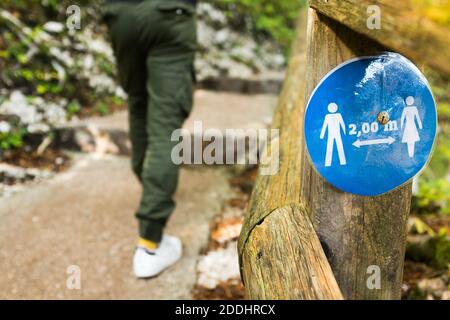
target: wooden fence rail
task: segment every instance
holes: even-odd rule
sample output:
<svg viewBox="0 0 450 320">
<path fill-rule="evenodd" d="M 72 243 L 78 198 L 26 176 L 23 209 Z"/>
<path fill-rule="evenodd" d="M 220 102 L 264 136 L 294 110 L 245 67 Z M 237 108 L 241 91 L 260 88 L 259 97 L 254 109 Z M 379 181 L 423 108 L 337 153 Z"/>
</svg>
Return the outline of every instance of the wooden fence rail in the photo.
<svg viewBox="0 0 450 320">
<path fill-rule="evenodd" d="M 272 127 L 280 129 L 279 140 L 271 142 L 280 144 L 280 171 L 272 176 L 259 176 L 256 182 L 239 242 L 241 272 L 248 297 L 256 299 L 371 299 L 399 299 L 401 290 L 407 219 L 410 210 L 411 184 L 406 185 L 390 193 L 376 197 L 362 197 L 339 191 L 322 179 L 312 167 L 308 159 L 303 136 L 303 117 L 309 96 L 322 77 L 339 64 L 356 56 L 372 55 L 386 50 L 395 51 L 449 74 L 449 29 L 420 15 L 420 10 L 409 0 L 398 1 L 334 0 L 310 0 L 307 25 L 299 23 L 296 42 Z M 369 30 L 366 24 L 368 5 L 379 5 L 381 9 L 382 25 L 380 30 Z M 373 265 L 380 270 L 380 288 L 374 288 L 367 284 Z M 416 26 L 407 30 L 406 21 Z M 432 54 L 440 54 L 439 58 L 426 56 Z M 405 20 L 407 14 L 411 14 L 410 20 Z M 426 24 L 422 28 L 416 24 Z"/>
<path fill-rule="evenodd" d="M 317 0 L 309 0 L 310 6 L 322 14 L 346 26 L 351 29 L 368 37 L 380 43 L 391 50 L 401 53 L 413 61 L 426 64 L 450 76 L 450 23 L 445 21 L 450 14 L 445 15 L 445 9 L 450 7 L 447 2 L 447 7 L 432 7 L 428 1 L 406 0 Z M 380 10 L 381 28 L 372 30 L 367 27 L 368 7 L 376 4 Z"/>
</svg>

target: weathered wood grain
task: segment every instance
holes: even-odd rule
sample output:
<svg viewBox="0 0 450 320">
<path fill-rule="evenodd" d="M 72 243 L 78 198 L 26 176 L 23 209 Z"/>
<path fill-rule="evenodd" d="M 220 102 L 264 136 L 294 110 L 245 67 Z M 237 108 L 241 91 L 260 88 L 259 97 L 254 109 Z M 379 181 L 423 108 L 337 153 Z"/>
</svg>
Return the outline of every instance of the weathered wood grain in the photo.
<svg viewBox="0 0 450 320">
<path fill-rule="evenodd" d="M 252 232 L 242 256 L 243 272 L 243 277 L 246 284 L 246 294 L 253 299 L 343 299 L 340 291 L 314 229 L 305 209 L 297 204 L 276 209 L 268 216 L 261 225 L 256 226 Z"/>
<path fill-rule="evenodd" d="M 302 151 L 302 132 L 303 119 L 302 106 L 304 102 L 305 85 L 304 80 L 306 41 L 306 9 L 303 18 L 301 16 L 297 29 L 297 36 L 284 85 L 275 114 L 272 127 L 280 129 L 280 135 L 277 141 L 270 141 L 267 148 L 279 143 L 280 165 L 278 173 L 270 176 L 259 175 L 253 191 L 238 244 L 241 272 L 248 298 L 255 299 L 262 298 L 267 299 L 288 298 L 292 299 L 313 298 L 333 299 L 342 298 L 338 287 L 333 284 L 333 275 L 323 252 L 303 209 L 300 203 L 300 179 Z M 302 239 L 294 226 L 301 226 L 298 230 L 304 230 L 309 237 Z M 309 241 L 312 252 L 302 253 L 306 247 L 305 240 Z M 256 249 L 263 249 L 263 258 Z M 287 287 L 286 279 L 290 279 Z M 292 203 L 296 207 L 289 207 Z"/>
<path fill-rule="evenodd" d="M 301 138 L 293 137 L 293 134 L 302 134 L 301 125 L 303 121 L 300 104 L 303 104 L 305 88 L 304 77 L 306 54 L 306 9 L 303 15 L 299 20 L 297 31 L 297 36 L 283 87 L 275 113 L 272 128 L 280 130 L 279 138 L 275 141 L 268 141 L 268 155 L 273 144 L 279 144 L 280 171 L 274 175 L 259 175 L 252 193 L 243 227 L 239 241 L 239 249 L 241 253 L 253 228 L 275 209 L 291 203 L 298 203 L 300 199 L 300 183 L 297 175 L 300 171 L 301 147 Z"/>
<path fill-rule="evenodd" d="M 242 275 L 250 298 L 318 298 L 326 291 L 330 300 L 339 297 L 336 288 L 328 291 L 307 286 L 319 265 L 328 265 L 320 258 L 323 247 L 343 295 L 349 299 L 399 299 L 405 246 L 406 224 L 411 196 L 411 184 L 407 185 L 391 193 L 377 197 L 363 197 L 340 192 L 324 181 L 311 166 L 303 142 L 303 116 L 306 103 L 313 89 L 324 75 L 340 63 L 355 56 L 370 55 L 386 50 L 384 46 L 310 9 L 307 41 L 308 47 L 306 63 L 306 81 L 300 61 L 305 61 L 300 50 L 295 50 L 289 69 L 273 125 L 280 128 L 281 134 L 279 139 L 281 164 L 279 173 L 273 176 L 259 176 L 253 192 L 243 230 L 239 242 Z M 322 245 L 310 247 L 308 252 L 314 254 L 315 258 L 299 259 L 292 248 L 303 248 L 303 244 L 293 235 L 304 232 L 306 223 L 305 212 L 309 212 Z M 370 266 L 378 266 L 380 270 L 380 288 L 371 288 L 366 284 L 373 273 L 368 273 Z M 321 289 L 329 286 L 330 273 L 326 271 L 320 276 Z M 315 271 L 304 273 L 305 265 L 311 265 Z M 284 227 L 288 220 L 292 228 Z M 289 211 L 288 206 L 299 206 Z M 267 257 L 272 251 L 274 256 Z"/>
<path fill-rule="evenodd" d="M 309 0 L 310 6 L 319 12 L 345 25 L 351 29 L 367 36 L 381 43 L 386 47 L 398 52 L 408 57 L 413 61 L 427 64 L 450 76 L 450 25 L 431 19 L 426 13 L 430 11 L 432 4 L 426 3 L 426 7 L 421 1 L 411 0 Z M 371 4 L 379 6 L 381 14 L 381 28 L 372 30 L 367 27 L 367 20 L 370 14 L 366 11 Z"/>
<path fill-rule="evenodd" d="M 406 232 L 406 223 L 410 207 L 411 185 L 409 184 L 393 192 L 377 197 L 363 197 L 341 192 L 324 181 L 313 169 L 304 150 L 302 156 L 301 201 L 306 205 L 344 297 L 348 299 L 400 299 Z M 308 23 L 308 38 L 305 103 L 322 77 L 339 64 L 353 57 L 374 54 L 385 49 L 379 44 L 364 36 L 353 31 L 329 18 L 317 13 L 314 9 L 310 9 Z M 381 285 L 380 289 L 371 289 L 367 287 L 368 269 L 372 265 L 380 266 Z M 370 171 L 366 174 L 370 179 Z"/>
</svg>

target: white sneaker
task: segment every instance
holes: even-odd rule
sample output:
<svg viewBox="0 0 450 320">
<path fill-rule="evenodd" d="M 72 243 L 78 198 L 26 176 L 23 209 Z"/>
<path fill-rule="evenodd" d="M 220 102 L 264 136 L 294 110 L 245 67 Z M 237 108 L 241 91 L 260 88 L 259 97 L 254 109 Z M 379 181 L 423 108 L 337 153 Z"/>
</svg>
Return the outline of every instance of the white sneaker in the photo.
<svg viewBox="0 0 450 320">
<path fill-rule="evenodd" d="M 158 248 L 154 251 L 149 251 L 141 247 L 136 249 L 133 261 L 133 268 L 135 276 L 139 278 L 148 278 L 155 277 L 178 261 L 182 255 L 182 242 L 177 238 L 172 236 L 164 235 Z"/>
</svg>

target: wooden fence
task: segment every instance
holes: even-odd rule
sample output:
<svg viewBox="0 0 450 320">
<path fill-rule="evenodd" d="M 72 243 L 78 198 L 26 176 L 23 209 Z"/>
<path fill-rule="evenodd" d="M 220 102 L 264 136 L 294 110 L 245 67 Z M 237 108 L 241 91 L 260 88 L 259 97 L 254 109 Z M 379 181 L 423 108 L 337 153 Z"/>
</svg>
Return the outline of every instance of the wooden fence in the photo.
<svg viewBox="0 0 450 320">
<path fill-rule="evenodd" d="M 241 273 L 249 299 L 399 299 L 401 294 L 407 220 L 410 208 L 411 190 L 410 183 L 390 193 L 375 197 L 363 197 L 342 192 L 332 187 L 315 172 L 308 159 L 303 136 L 303 118 L 306 104 L 311 93 L 322 77 L 339 64 L 353 57 L 371 55 L 387 50 L 401 53 L 417 63 L 429 65 L 444 74 L 450 75 L 450 28 L 444 24 L 433 20 L 415 0 L 309 0 L 309 8 L 300 16 L 292 55 L 272 127 L 280 129 L 280 137 L 275 141 L 269 142 L 268 147 L 279 145 L 280 153 L 280 168 L 277 174 L 270 176 L 260 175 L 257 179 L 239 241 L 239 250 Z M 370 30 L 367 26 L 368 6 L 378 5 L 381 15 L 381 29 Z M 378 266 L 380 270 L 380 288 L 373 288 L 367 285 L 371 266 Z"/>
</svg>

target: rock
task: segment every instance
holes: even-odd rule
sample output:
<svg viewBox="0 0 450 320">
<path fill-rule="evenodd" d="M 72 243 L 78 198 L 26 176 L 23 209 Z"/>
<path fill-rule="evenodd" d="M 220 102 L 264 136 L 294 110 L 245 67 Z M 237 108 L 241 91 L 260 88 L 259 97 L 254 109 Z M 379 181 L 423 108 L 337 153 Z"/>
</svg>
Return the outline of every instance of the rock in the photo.
<svg viewBox="0 0 450 320">
<path fill-rule="evenodd" d="M 53 142 L 53 146 L 59 148 L 75 151 L 80 151 L 88 153 L 92 152 L 99 154 L 130 155 L 131 147 L 129 143 L 128 134 L 126 131 L 119 129 L 100 128 L 91 124 L 81 125 L 57 128 L 54 132 L 55 137 Z"/>
<path fill-rule="evenodd" d="M 226 249 L 219 249 L 214 251 L 210 251 L 207 255 L 201 257 L 197 269 L 199 274 L 198 281 L 198 285 L 202 286 L 209 289 L 213 289 L 219 285 L 219 283 L 234 279 L 238 280 L 240 276 L 239 269 L 237 249 L 237 242 L 233 242 L 228 245 Z"/>
<path fill-rule="evenodd" d="M 445 290 L 446 287 L 444 282 L 442 278 L 435 278 L 431 279 L 425 279 L 421 280 L 418 284 L 418 288 L 423 291 L 432 292 L 441 291 Z"/>
<path fill-rule="evenodd" d="M 206 48 L 211 44 L 213 43 L 215 36 L 215 32 L 213 28 L 208 25 L 203 21 L 198 21 L 197 26 L 197 32 L 198 44 L 204 48 Z"/>
<path fill-rule="evenodd" d="M 450 290 L 447 290 L 443 292 L 442 296 L 442 300 L 450 300 Z"/>
<path fill-rule="evenodd" d="M 0 133 L 9 133 L 11 130 L 11 126 L 8 122 L 4 121 L 0 121 Z"/>
<path fill-rule="evenodd" d="M 50 128 L 47 124 L 43 123 L 34 123 L 36 124 L 32 124 L 28 125 L 27 129 L 30 134 L 36 134 L 48 132 L 50 129 Z"/>
<path fill-rule="evenodd" d="M 224 25 L 228 22 L 227 21 L 225 14 L 221 11 L 215 8 L 215 7 L 208 3 L 199 3 L 197 7 L 197 14 L 200 19 L 208 21 L 210 23 L 218 25 Z"/>
<path fill-rule="evenodd" d="M 25 179 L 26 175 L 26 170 L 22 168 L 13 166 L 6 164 L 0 164 L 0 182 L 5 183 L 9 181 L 15 181 L 19 180 L 20 181 Z"/>
<path fill-rule="evenodd" d="M 53 33 L 61 33 L 64 29 L 64 25 L 61 23 L 53 21 L 49 21 L 43 25 L 43 29 L 48 32 Z"/>
<path fill-rule="evenodd" d="M 439 299 L 443 298 L 446 291 L 448 291 L 447 288 L 444 277 L 437 277 L 439 278 L 425 279 L 421 280 L 417 285 L 417 289 L 422 295 L 427 297 L 427 299 L 431 298 L 432 299 L 438 298 Z M 446 293 L 444 298 L 448 298 L 448 294 Z"/>
<path fill-rule="evenodd" d="M 51 175 L 48 171 L 31 168 L 24 168 L 10 165 L 4 163 L 0 163 L 0 184 L 8 185 L 12 185 L 18 183 L 22 183 L 38 179 L 43 179 L 47 178 Z"/>
<path fill-rule="evenodd" d="M 254 80 L 254 76 L 263 73 L 273 68 L 284 68 L 284 58 L 275 44 L 269 41 L 257 42 L 249 30 L 234 30 L 228 22 L 226 14 L 210 3 L 199 3 L 198 8 L 198 40 L 200 49 L 195 66 L 200 87 L 208 88 L 205 84 L 220 90 L 253 93 L 267 93 L 266 88 L 271 90 L 280 85 L 267 85 Z M 98 34 L 97 26 L 88 24 L 79 32 L 66 34 L 64 23 L 49 21 L 42 25 L 43 30 L 36 35 L 31 35 L 31 29 L 14 16 L 4 11 L 2 17 L 34 40 L 28 45 L 27 61 L 38 55 L 46 56 L 50 69 L 45 69 L 44 77 L 53 77 L 50 73 L 56 73 L 58 81 L 62 84 L 69 79 L 75 78 L 80 84 L 78 89 L 84 89 L 89 86 L 96 94 L 119 97 L 125 99 L 126 95 L 117 83 L 114 76 L 113 67 L 115 61 L 112 49 L 104 34 Z M 9 128 L 4 122 L 0 128 L 1 133 L 16 128 L 23 128 L 32 134 L 45 133 L 65 123 L 72 112 L 67 112 L 71 103 L 59 98 L 58 94 L 53 92 L 53 87 L 34 88 L 41 97 L 29 96 L 27 91 L 0 89 L 0 121 L 9 122 Z M 17 116 L 17 123 L 10 121 L 9 116 Z M 66 95 L 65 91 L 60 96 Z"/>
<path fill-rule="evenodd" d="M 51 47 L 49 51 L 50 54 L 59 61 L 64 62 L 65 65 L 70 68 L 71 67 L 73 67 L 75 63 L 75 61 L 70 52 L 66 50 L 61 49 L 57 47 Z"/>
<path fill-rule="evenodd" d="M 450 236 L 442 235 L 436 235 L 432 236 L 428 235 L 410 235 L 407 237 L 406 256 L 413 261 L 418 261 L 428 263 L 439 269 L 445 269 L 450 261 Z"/>
<path fill-rule="evenodd" d="M 47 122 L 53 125 L 57 125 L 62 124 L 66 122 L 66 112 L 63 106 L 55 103 L 49 103 L 45 109 L 45 118 Z"/>
<path fill-rule="evenodd" d="M 22 41 L 27 47 L 26 61 L 30 61 L 38 54 L 44 57 L 50 68 L 38 69 L 46 81 L 55 77 L 50 73 L 56 73 L 61 86 L 69 78 L 74 78 L 81 84 L 76 84 L 78 89 L 83 89 L 89 85 L 93 90 L 94 95 L 100 93 L 110 96 L 117 93 L 121 97 L 125 96 L 115 81 L 113 72 L 114 56 L 110 45 L 103 33 L 94 32 L 96 26 L 90 25 L 84 26 L 82 32 L 77 32 L 70 37 L 64 32 L 65 25 L 59 22 L 50 21 L 42 25 L 43 30 L 35 34 L 15 17 L 4 11 L 1 15 L 18 28 L 27 37 L 34 41 Z M 0 120 L 4 120 L 5 116 L 14 115 L 19 118 L 19 123 L 12 126 L 26 129 L 32 133 L 49 131 L 53 127 L 65 123 L 67 119 L 66 109 L 70 106 L 69 102 L 59 97 L 67 95 L 64 90 L 58 95 L 53 85 L 45 86 L 36 86 L 33 91 L 22 83 L 18 83 L 16 87 L 20 87 L 20 90 L 13 90 L 1 89 L 0 106 Z M 27 94 L 36 91 L 39 97 Z M 9 119 L 5 119 L 10 123 Z"/>
<path fill-rule="evenodd" d="M 39 113 L 36 106 L 29 104 L 26 97 L 23 93 L 18 90 L 14 90 L 10 95 L 9 99 L 4 102 L 0 106 L 0 114 L 15 115 L 19 118 L 21 122 L 25 124 L 29 124 L 39 122 L 43 119 L 43 115 Z"/>
<path fill-rule="evenodd" d="M 222 44 L 226 43 L 229 38 L 230 34 L 230 31 L 226 29 L 222 29 L 215 34 L 214 38 L 214 42 L 218 44 Z"/>
<path fill-rule="evenodd" d="M 256 42 L 251 34 L 245 30 L 235 30 L 231 29 L 227 22 L 225 14 L 210 4 L 206 3 L 201 3 L 198 7 L 198 41 L 200 48 L 200 53 L 197 58 L 196 68 L 197 72 L 197 77 L 200 82 L 211 78 L 226 77 L 244 79 L 248 79 L 258 73 L 273 69 L 278 70 L 282 69 L 285 64 L 285 57 L 280 53 L 279 48 L 268 40 L 262 43 Z"/>
<path fill-rule="evenodd" d="M 8 99 L 0 105 L 0 115 L 7 118 L 7 120 L 10 124 L 15 121 L 10 117 L 16 117 L 18 124 L 27 129 L 29 133 L 44 133 L 49 131 L 51 127 L 63 124 L 67 121 L 67 113 L 65 109 L 67 105 L 66 99 L 60 99 L 57 101 L 46 101 L 40 97 L 28 97 L 18 90 L 14 90 L 10 94 Z"/>
</svg>

